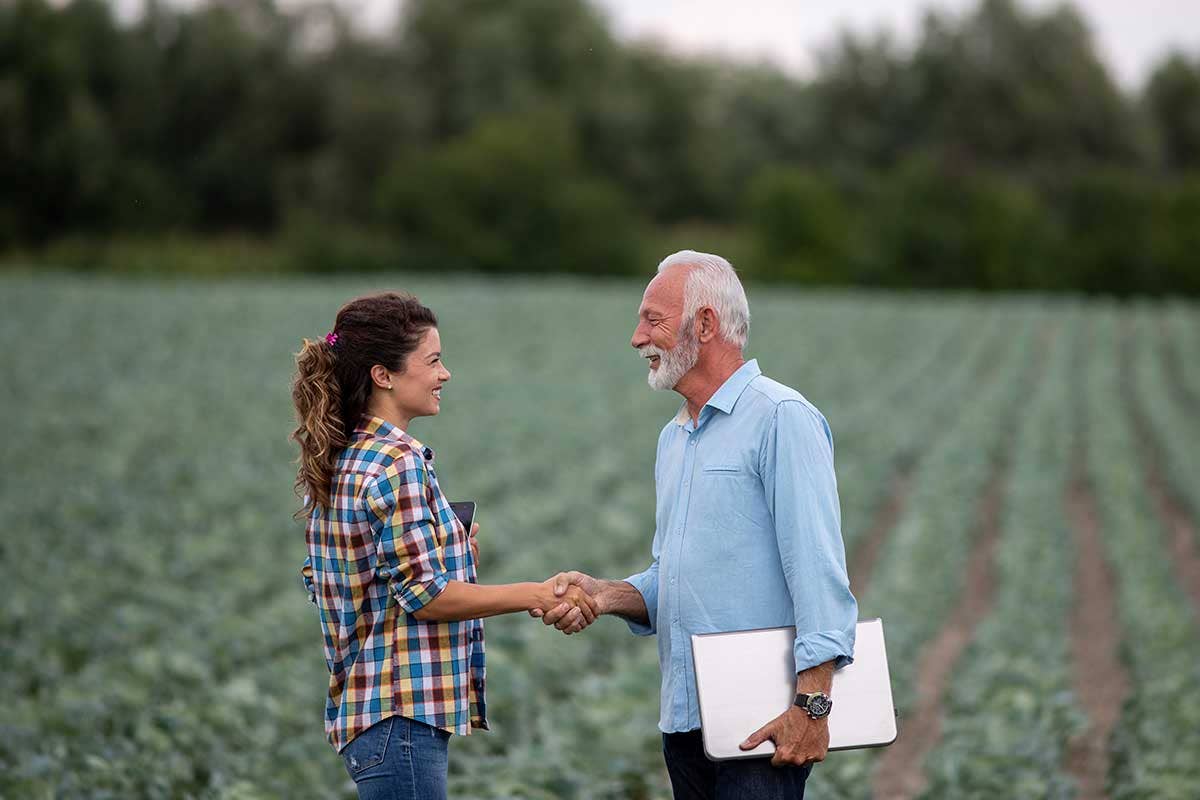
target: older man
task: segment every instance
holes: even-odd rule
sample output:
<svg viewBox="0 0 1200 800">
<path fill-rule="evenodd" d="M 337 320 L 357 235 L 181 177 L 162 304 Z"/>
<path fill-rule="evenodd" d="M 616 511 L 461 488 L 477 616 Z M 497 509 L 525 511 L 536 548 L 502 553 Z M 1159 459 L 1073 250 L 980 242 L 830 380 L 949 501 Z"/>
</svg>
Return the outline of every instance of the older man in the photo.
<svg viewBox="0 0 1200 800">
<path fill-rule="evenodd" d="M 812 763 L 823 759 L 828 749 L 827 713 L 833 670 L 852 659 L 857 606 L 847 579 L 830 429 L 822 414 L 799 393 L 762 375 L 756 361 L 743 357 L 750 321 L 745 293 L 731 265 L 719 256 L 683 250 L 664 259 L 645 291 L 631 343 L 648 362 L 650 387 L 682 394 L 685 402 L 659 435 L 655 473 L 657 497 L 656 526 L 649 568 L 622 581 L 597 579 L 576 571 L 559 575 L 559 589 L 576 583 L 595 598 L 602 613 L 624 616 L 634 634 L 657 635 L 662 676 L 660 729 L 663 733 L 664 756 L 676 798 L 801 798 Z M 747 751 L 769 739 L 777 746 L 774 758 L 711 762 L 703 752 L 690 638 L 691 634 L 795 625 L 796 704 L 756 732 L 747 731 Z M 546 624 L 574 624 L 561 606 L 545 616 Z"/>
</svg>

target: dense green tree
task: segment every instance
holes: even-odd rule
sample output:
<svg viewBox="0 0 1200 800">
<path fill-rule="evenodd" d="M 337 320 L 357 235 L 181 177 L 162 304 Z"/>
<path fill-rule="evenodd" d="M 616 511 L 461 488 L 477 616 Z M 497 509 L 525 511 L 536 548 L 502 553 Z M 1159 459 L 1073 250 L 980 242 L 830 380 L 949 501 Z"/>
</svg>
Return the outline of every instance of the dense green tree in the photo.
<svg viewBox="0 0 1200 800">
<path fill-rule="evenodd" d="M 849 272 L 853 244 L 857 239 L 848 211 L 834 186 L 818 176 L 792 168 L 764 170 L 749 186 L 746 201 L 746 213 L 758 241 L 758 252 L 749 272 L 774 279 L 793 280 L 813 284 L 835 284 L 851 282 Z"/>
<path fill-rule="evenodd" d="M 905 58 L 887 35 L 864 38 L 846 33 L 820 55 L 818 74 L 813 86 L 811 150 L 825 163 L 839 169 L 876 170 L 894 166 L 912 146 L 920 131 L 914 115 L 913 91 Z"/>
<path fill-rule="evenodd" d="M 295 22 L 267 3 L 213 5 L 179 18 L 179 25 L 166 42 L 161 63 L 161 114 L 152 141 L 158 145 L 160 157 L 175 165 L 181 189 L 194 203 L 194 222 L 203 229 L 237 228 L 269 230 L 278 222 L 286 200 L 281 193 L 292 161 L 315 150 L 324 138 L 324 111 L 321 84 L 310 70 L 296 60 L 297 34 Z"/>
<path fill-rule="evenodd" d="M 1198 266 L 1200 250 L 1200 174 L 1192 173 L 1183 179 L 1169 184 L 1161 190 L 1158 205 L 1151 221 L 1152 231 L 1152 262 L 1159 265 L 1160 272 L 1155 274 L 1156 283 L 1144 289 L 1161 292 L 1184 292 L 1200 296 L 1200 270 Z"/>
<path fill-rule="evenodd" d="M 925 159 L 913 159 L 880 182 L 870 207 L 871 252 L 864 267 L 866 283 L 902 286 L 983 288 L 1051 288 L 1055 266 L 1051 261 L 1056 231 L 1031 189 L 994 173 L 968 174 Z"/>
<path fill-rule="evenodd" d="M 22 240 L 42 240 L 64 231 L 95 229 L 109 220 L 108 203 L 117 167 L 116 146 L 104 106 L 111 103 L 120 86 L 119 68 L 115 62 L 120 34 L 106 6 L 97 0 L 80 0 L 58 11 L 38 0 L 18 0 L 0 5 L 0 149 L 0 246 Z"/>
<path fill-rule="evenodd" d="M 1159 140 L 1163 163 L 1170 170 L 1200 169 L 1200 58 L 1192 60 L 1179 53 L 1174 53 L 1155 69 L 1147 85 L 1145 101 Z"/>
<path fill-rule="evenodd" d="M 1127 294 L 1140 291 L 1158 291 L 1162 289 L 1162 264 L 1154 258 L 1153 239 L 1154 214 L 1160 200 L 1158 187 L 1146 176 L 1132 171 L 1107 169 L 1082 172 L 1072 176 L 1052 192 L 1051 201 L 1063 227 L 1065 240 L 1055 265 L 1064 285 L 1092 292 Z"/>
<path fill-rule="evenodd" d="M 493 271 L 606 273 L 628 269 L 635 259 L 635 223 L 622 197 L 609 185 L 588 175 L 579 161 L 577 142 L 566 119 L 553 111 L 540 111 L 513 117 L 494 117 L 430 154 L 399 162 L 384 180 L 379 199 L 382 212 L 415 247 L 423 250 L 428 262 Z"/>
<path fill-rule="evenodd" d="M 959 22 L 934 13 L 928 16 L 911 67 L 915 107 L 909 118 L 930 126 L 922 138 L 958 161 L 1031 169 L 1052 165 L 1058 169 L 1074 163 L 1128 163 L 1137 159 L 1139 142 L 1133 117 L 1099 57 L 1084 19 L 1069 5 L 1042 14 L 1022 10 L 1014 0 L 983 0 L 977 10 Z"/>
<path fill-rule="evenodd" d="M 490 0 L 414 0 L 405 6 L 398 44 L 411 93 L 407 99 L 416 106 L 426 140 L 441 141 L 464 134 L 489 115 L 520 113 L 552 103 L 566 105 L 600 88 L 610 76 L 619 53 L 599 13 L 581 0 L 524 0 L 514 3 L 497 3 Z"/>
</svg>

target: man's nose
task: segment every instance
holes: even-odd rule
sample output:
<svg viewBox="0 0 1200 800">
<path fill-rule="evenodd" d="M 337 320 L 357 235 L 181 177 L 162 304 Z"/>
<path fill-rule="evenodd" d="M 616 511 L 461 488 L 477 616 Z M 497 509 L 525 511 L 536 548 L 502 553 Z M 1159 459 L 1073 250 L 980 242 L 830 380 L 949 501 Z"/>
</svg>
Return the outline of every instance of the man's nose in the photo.
<svg viewBox="0 0 1200 800">
<path fill-rule="evenodd" d="M 644 346 L 650 343 L 650 339 L 647 333 L 643 330 L 643 326 L 639 324 L 636 328 L 630 342 L 632 347 L 639 349 Z"/>
</svg>

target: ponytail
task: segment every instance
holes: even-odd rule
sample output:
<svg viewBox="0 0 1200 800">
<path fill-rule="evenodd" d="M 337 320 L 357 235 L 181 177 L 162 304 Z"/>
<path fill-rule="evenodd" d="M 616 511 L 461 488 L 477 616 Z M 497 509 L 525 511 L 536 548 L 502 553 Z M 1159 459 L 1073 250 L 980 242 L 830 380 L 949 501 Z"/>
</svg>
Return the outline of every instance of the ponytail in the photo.
<svg viewBox="0 0 1200 800">
<path fill-rule="evenodd" d="M 300 446 L 299 468 L 295 486 L 296 494 L 305 500 L 296 516 L 300 517 L 316 508 L 328 509 L 337 461 L 368 407 L 372 392 L 371 367 L 377 363 L 396 373 L 403 372 L 406 359 L 415 349 L 424 333 L 438 324 L 435 314 L 410 294 L 390 292 L 357 298 L 343 306 L 338 312 L 333 329 L 323 340 L 305 340 L 296 360 L 297 372 L 291 386 L 298 424 L 291 436 Z"/>
<path fill-rule="evenodd" d="M 300 446 L 299 468 L 295 486 L 297 495 L 305 498 L 304 504 L 296 515 L 301 516 L 314 506 L 325 508 L 329 506 L 332 480 L 337 457 L 347 441 L 342 412 L 341 393 L 335 374 L 335 359 L 331 344 L 324 340 L 305 340 L 301 352 L 296 356 L 297 373 L 293 381 L 292 392 L 298 423 L 291 436 Z"/>
</svg>

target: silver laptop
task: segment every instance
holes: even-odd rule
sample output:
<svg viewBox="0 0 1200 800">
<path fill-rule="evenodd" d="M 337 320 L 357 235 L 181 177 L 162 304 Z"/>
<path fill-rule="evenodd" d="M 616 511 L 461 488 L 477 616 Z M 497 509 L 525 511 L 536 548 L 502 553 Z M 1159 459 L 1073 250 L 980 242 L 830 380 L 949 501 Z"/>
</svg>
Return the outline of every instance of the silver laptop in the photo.
<svg viewBox="0 0 1200 800">
<path fill-rule="evenodd" d="M 796 676 L 793 649 L 795 630 L 791 627 L 734 632 L 692 635 L 692 643 L 704 746 L 709 759 L 722 760 L 768 756 L 775 751 L 770 740 L 747 752 L 738 747 L 749 735 L 788 709 L 796 698 Z M 829 716 L 830 751 L 890 745 L 897 737 L 896 715 L 893 703 L 881 620 L 877 618 L 857 623 L 854 662 L 834 672 L 832 691 L 833 708 Z"/>
</svg>

